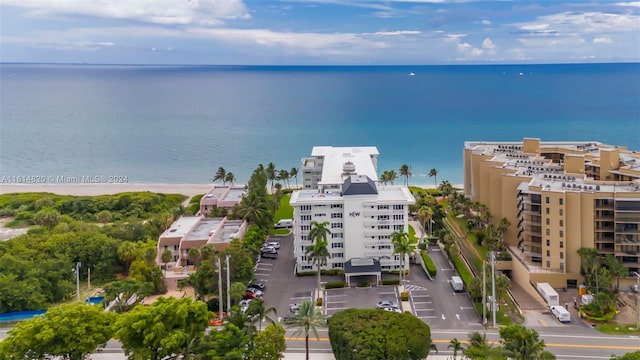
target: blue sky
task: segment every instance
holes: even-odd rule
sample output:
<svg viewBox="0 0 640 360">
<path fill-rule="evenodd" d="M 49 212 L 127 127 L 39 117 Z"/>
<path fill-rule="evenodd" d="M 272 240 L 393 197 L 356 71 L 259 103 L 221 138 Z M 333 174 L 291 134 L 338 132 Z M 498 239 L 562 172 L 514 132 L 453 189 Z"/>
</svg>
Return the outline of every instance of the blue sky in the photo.
<svg viewBox="0 0 640 360">
<path fill-rule="evenodd" d="M 564 1 L 378 0 L 0 0 L 0 62 L 116 63 L 121 64 L 284 64 L 469 64 L 599 62 L 640 62 L 640 1 Z"/>
</svg>

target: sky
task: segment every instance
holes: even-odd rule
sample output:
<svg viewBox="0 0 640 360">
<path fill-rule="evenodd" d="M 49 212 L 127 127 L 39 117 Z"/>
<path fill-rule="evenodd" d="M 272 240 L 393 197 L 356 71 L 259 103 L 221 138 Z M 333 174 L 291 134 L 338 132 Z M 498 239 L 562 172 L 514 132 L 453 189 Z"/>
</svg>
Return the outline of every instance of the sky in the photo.
<svg viewBox="0 0 640 360">
<path fill-rule="evenodd" d="M 107 64 L 200 64 L 223 65 L 398 65 L 532 63 L 632 62 L 640 62 L 640 1 L 570 0 L 518 1 L 425 0 L 0 0 L 0 62 L 94 63 Z"/>
</svg>

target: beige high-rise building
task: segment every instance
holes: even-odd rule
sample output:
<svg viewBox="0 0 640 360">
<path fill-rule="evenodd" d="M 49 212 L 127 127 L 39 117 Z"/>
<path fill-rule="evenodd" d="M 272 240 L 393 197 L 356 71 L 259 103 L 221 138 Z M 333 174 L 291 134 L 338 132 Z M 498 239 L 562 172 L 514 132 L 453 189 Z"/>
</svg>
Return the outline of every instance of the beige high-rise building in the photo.
<svg viewBox="0 0 640 360">
<path fill-rule="evenodd" d="M 504 237 L 513 257 L 512 278 L 529 291 L 533 288 L 527 283 L 549 282 L 554 288 L 573 287 L 582 282 L 578 249 L 592 246 L 601 254 L 612 254 L 633 272 L 640 271 L 640 152 L 630 151 L 626 147 L 607 145 L 597 142 L 543 142 L 538 139 L 526 138 L 521 142 L 465 142 L 464 155 L 464 186 L 466 196 L 487 206 L 495 221 L 505 217 L 511 224 Z"/>
</svg>

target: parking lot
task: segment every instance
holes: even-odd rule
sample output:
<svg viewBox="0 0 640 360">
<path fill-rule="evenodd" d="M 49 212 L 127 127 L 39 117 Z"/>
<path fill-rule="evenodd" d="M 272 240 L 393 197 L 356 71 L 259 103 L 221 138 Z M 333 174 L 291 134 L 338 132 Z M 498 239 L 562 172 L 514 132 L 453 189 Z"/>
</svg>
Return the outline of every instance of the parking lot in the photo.
<svg viewBox="0 0 640 360">
<path fill-rule="evenodd" d="M 378 301 L 390 300 L 399 305 L 399 296 L 396 286 L 376 286 L 378 287 L 360 288 L 351 288 L 329 289 L 325 290 L 323 309 L 324 314 L 328 316 L 340 311 L 350 308 L 375 308 Z"/>
</svg>

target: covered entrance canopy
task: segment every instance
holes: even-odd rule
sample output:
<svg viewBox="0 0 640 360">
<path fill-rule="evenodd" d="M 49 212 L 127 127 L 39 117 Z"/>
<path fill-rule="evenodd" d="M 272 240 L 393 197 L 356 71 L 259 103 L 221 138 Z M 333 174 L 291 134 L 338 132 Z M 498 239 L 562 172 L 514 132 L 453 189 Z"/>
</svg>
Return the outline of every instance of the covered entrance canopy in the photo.
<svg viewBox="0 0 640 360">
<path fill-rule="evenodd" d="M 381 280 L 381 266 L 379 260 L 374 259 L 370 258 L 352 258 L 346 262 L 344 268 L 345 278 L 347 286 L 351 286 L 350 281 L 351 276 L 376 276 L 377 282 L 375 283 L 380 284 Z"/>
</svg>

